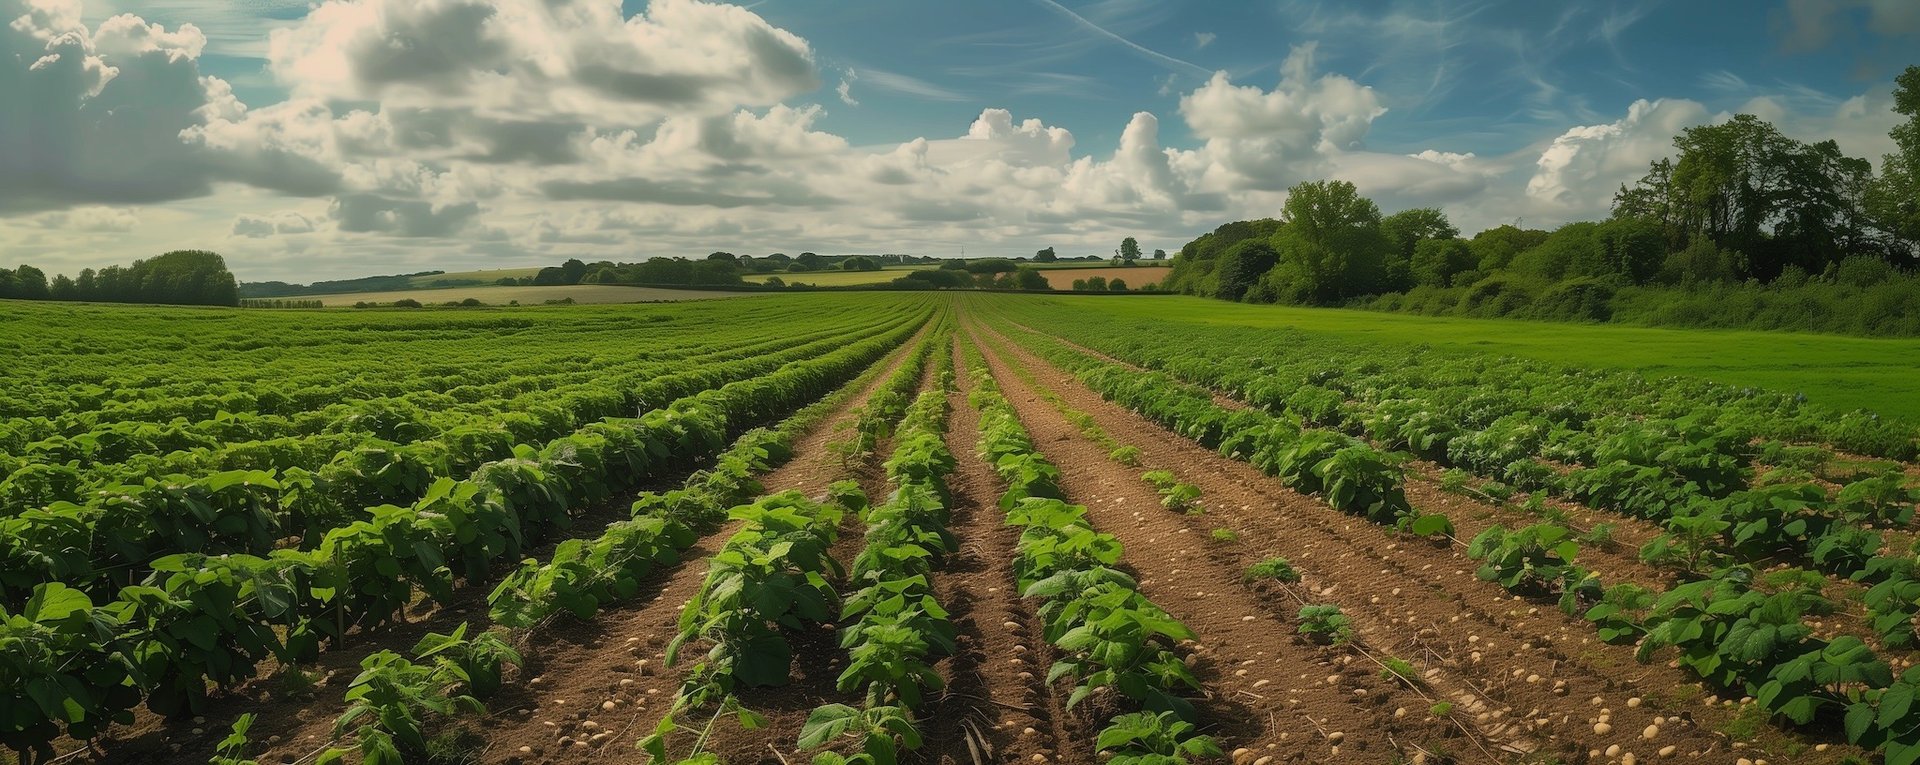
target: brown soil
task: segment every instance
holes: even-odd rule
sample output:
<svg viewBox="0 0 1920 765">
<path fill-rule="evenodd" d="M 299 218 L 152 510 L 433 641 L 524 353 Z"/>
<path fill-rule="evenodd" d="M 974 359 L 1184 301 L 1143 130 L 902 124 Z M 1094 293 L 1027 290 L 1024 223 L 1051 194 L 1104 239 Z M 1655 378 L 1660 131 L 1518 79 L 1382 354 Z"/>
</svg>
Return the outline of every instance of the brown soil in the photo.
<svg viewBox="0 0 1920 765">
<path fill-rule="evenodd" d="M 1248 465 L 1222 457 L 1101 399 L 1072 377 L 1015 348 L 1011 356 L 1034 370 L 1043 386 L 1062 395 L 1072 407 L 1088 413 L 1116 438 L 1141 449 L 1145 468 L 1171 469 L 1204 491 L 1205 516 L 1172 515 L 1150 508 L 1139 520 L 1165 527 L 1175 521 L 1197 535 L 1219 526 L 1235 530 L 1240 542 L 1218 545 L 1240 568 L 1279 554 L 1303 571 L 1303 590 L 1319 602 L 1339 602 L 1367 643 L 1422 666 L 1434 687 L 1486 735 L 1513 747 L 1580 760 L 1614 746 L 1650 759 L 1663 747 L 1672 744 L 1678 754 L 1729 760 L 1732 746 L 1795 746 L 1795 741 L 1733 742 L 1715 731 L 1731 722 L 1732 710 L 1689 702 L 1707 695 L 1688 675 L 1666 665 L 1639 665 L 1632 659 L 1632 648 L 1601 644 L 1584 621 L 1563 615 L 1549 603 L 1524 601 L 1472 576 L 1473 563 L 1458 546 L 1438 548 L 1337 512 L 1318 501 L 1292 491 Z M 1131 472 L 1112 469 L 1103 456 L 1011 375 L 1000 378 L 1031 428 L 1052 434 L 1042 442 L 1073 480 L 1127 482 Z M 1838 759 L 1839 746 L 1830 753 L 1802 755 L 1796 762 Z M 1653 742 L 1642 739 L 1641 731 L 1663 718 Z M 1147 539 L 1181 539 L 1177 528 Z M 1110 517 L 1116 510 L 1095 503 L 1095 514 Z M 1600 714 L 1608 714 L 1607 727 L 1594 727 Z M 1218 587 L 1224 573 L 1204 577 Z"/>
</svg>

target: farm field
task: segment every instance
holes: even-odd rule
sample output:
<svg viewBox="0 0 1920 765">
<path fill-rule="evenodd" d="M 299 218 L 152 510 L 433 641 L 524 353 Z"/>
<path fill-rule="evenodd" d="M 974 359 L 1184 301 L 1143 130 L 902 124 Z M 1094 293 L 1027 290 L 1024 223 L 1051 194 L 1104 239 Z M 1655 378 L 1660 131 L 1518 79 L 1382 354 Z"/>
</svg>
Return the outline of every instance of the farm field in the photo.
<svg viewBox="0 0 1920 765">
<path fill-rule="evenodd" d="M 1652 338 L 1574 335 L 1565 341 L 1611 357 L 1579 363 L 1518 322 L 1429 324 L 1426 346 L 1407 317 L 1246 307 L 1187 299 L 869 292 L 662 304 L 391 312 L 237 310 L 0 302 L 0 609 L 0 740 L 24 762 L 181 763 L 293 762 L 665 763 L 928 762 L 1540 763 L 1909 761 L 1920 754 L 1916 619 L 1916 420 L 1848 414 L 1826 388 L 1773 392 L 1742 374 L 1792 380 L 1791 358 L 1747 362 L 1757 338 L 1659 339 L 1686 378 L 1648 382 Z M 1885 345 L 1835 345 L 1808 365 L 1868 364 Z"/>
<path fill-rule="evenodd" d="M 1138 288 L 1159 282 L 1170 272 L 1169 268 L 1144 265 L 1132 267 L 1075 268 L 1059 269 L 1042 269 L 1042 274 L 1046 277 L 1049 284 L 1055 290 L 1069 290 L 1074 280 L 1102 277 L 1109 280 L 1118 279 L 1125 280 L 1130 288 Z"/>
<path fill-rule="evenodd" d="M 788 283 L 803 283 L 818 286 L 852 286 L 887 283 L 914 270 L 934 268 L 926 265 L 889 265 L 878 271 L 822 271 L 799 273 L 753 274 L 743 277 L 747 282 L 762 283 L 776 277 Z M 1067 290 L 1074 279 L 1101 275 L 1110 278 L 1116 275 L 1131 279 L 1136 276 L 1144 276 L 1146 280 L 1129 284 L 1143 284 L 1165 277 L 1165 270 L 1146 270 L 1165 267 L 1144 264 L 1133 268 L 1112 267 L 1105 262 L 1093 263 L 1078 262 L 1064 263 L 1026 263 L 1042 272 L 1054 289 Z"/>
<path fill-rule="evenodd" d="M 415 290 L 318 295 L 300 298 L 321 300 L 327 307 L 350 306 L 360 302 L 389 303 L 403 299 L 413 299 L 425 304 L 442 303 L 473 298 L 490 305 L 505 305 L 515 300 L 526 306 L 570 298 L 581 304 L 609 304 L 666 301 L 702 300 L 732 297 L 754 293 L 711 290 L 682 290 L 597 284 L 557 286 L 489 286 L 432 288 Z"/>
<path fill-rule="evenodd" d="M 1179 332 L 1170 327 L 1240 328 L 1265 331 L 1295 330 L 1319 337 L 1366 343 L 1424 345 L 1450 352 L 1519 356 L 1568 366 L 1628 368 L 1652 378 L 1675 375 L 1807 395 L 1812 401 L 1837 409 L 1864 408 L 1891 415 L 1920 420 L 1920 377 L 1912 373 L 1920 361 L 1920 341 L 1761 331 L 1676 329 L 1420 316 L 1363 311 L 1249 305 L 1180 296 L 1158 297 L 1148 301 L 1059 298 L 1051 304 L 1080 321 L 1114 320 L 1137 323 L 1143 332 Z"/>
</svg>

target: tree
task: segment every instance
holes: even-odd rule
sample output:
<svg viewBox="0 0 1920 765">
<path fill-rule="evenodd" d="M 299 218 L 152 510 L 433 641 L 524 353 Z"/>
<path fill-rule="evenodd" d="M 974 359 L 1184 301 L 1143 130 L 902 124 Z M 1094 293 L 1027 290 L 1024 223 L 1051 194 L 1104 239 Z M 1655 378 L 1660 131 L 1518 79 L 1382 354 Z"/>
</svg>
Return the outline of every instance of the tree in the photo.
<svg viewBox="0 0 1920 765">
<path fill-rule="evenodd" d="M 1521 229 L 1511 224 L 1481 231 L 1469 243 L 1477 261 L 1477 271 L 1490 272 L 1507 268 L 1520 253 L 1538 246 L 1548 238 L 1549 233 L 1543 230 Z"/>
<path fill-rule="evenodd" d="M 1086 279 L 1086 290 L 1093 292 L 1103 292 L 1108 290 L 1108 282 L 1106 278 L 1101 276 L 1093 276 Z"/>
<path fill-rule="evenodd" d="M 1156 261 L 1164 261 L 1167 257 L 1167 252 L 1163 249 L 1155 249 L 1151 258 Z"/>
<path fill-rule="evenodd" d="M 1120 260 L 1130 263 L 1139 259 L 1142 253 L 1141 249 L 1135 237 L 1129 236 L 1123 239 L 1119 251 Z"/>
<path fill-rule="evenodd" d="M 820 255 L 810 252 L 803 252 L 794 259 L 794 263 L 805 266 L 808 270 L 816 270 L 822 268 L 826 263 L 825 259 Z"/>
<path fill-rule="evenodd" d="M 843 271 L 859 271 L 863 272 L 883 270 L 881 265 L 872 259 L 864 256 L 852 256 L 842 261 L 840 266 Z"/>
<path fill-rule="evenodd" d="M 537 286 L 557 286 L 570 284 L 565 269 L 560 267 L 546 267 L 539 270 L 535 275 L 533 283 Z"/>
<path fill-rule="evenodd" d="M 45 272 L 30 265 L 23 264 L 13 271 L 15 297 L 26 300 L 46 300 L 50 298 L 50 290 Z"/>
<path fill-rule="evenodd" d="M 1107 290 L 1110 292 L 1125 292 L 1129 291 L 1128 286 L 1124 280 L 1116 278 L 1108 281 Z"/>
<path fill-rule="evenodd" d="M 716 251 L 708 255 L 706 259 L 710 261 L 723 261 L 737 264 L 738 258 L 735 254 L 722 251 Z"/>
<path fill-rule="evenodd" d="M 1045 276 L 1037 269 L 1023 265 L 1013 273 L 1014 288 L 1022 290 L 1043 291 L 1051 291 L 1051 286 Z"/>
<path fill-rule="evenodd" d="M 54 277 L 50 286 L 50 299 L 58 301 L 73 301 L 80 300 L 78 288 L 73 280 L 62 273 Z"/>
<path fill-rule="evenodd" d="M 1248 239 L 1235 244 L 1218 257 L 1219 264 L 1216 270 L 1218 278 L 1216 290 L 1213 296 L 1222 299 L 1239 301 L 1279 260 L 1279 256 L 1267 241 L 1259 239 Z"/>
<path fill-rule="evenodd" d="M 1274 298 L 1291 302 L 1326 304 L 1348 297 L 1376 292 L 1384 281 L 1386 260 L 1392 246 L 1380 229 L 1381 214 L 1373 201 L 1359 195 L 1354 185 L 1344 181 L 1312 181 L 1292 186 L 1282 209 L 1285 226 L 1273 240 L 1281 262 L 1269 280 Z"/>
<path fill-rule="evenodd" d="M 1872 224 L 1895 238 L 1899 249 L 1909 254 L 1920 245 L 1920 65 L 1908 67 L 1896 80 L 1894 111 L 1909 118 L 1889 131 L 1897 149 L 1883 157 L 1881 175 L 1867 187 L 1863 202 Z"/>
<path fill-rule="evenodd" d="M 1396 248 L 1402 257 L 1411 258 L 1418 243 L 1422 241 L 1438 239 L 1450 239 L 1459 236 L 1459 230 L 1451 224 L 1443 212 L 1436 208 L 1414 208 L 1381 218 L 1380 230 Z"/>
<path fill-rule="evenodd" d="M 566 261 L 562 264 L 561 269 L 567 284 L 578 284 L 584 277 L 588 270 L 587 264 L 575 257 Z"/>
<path fill-rule="evenodd" d="M 1418 241 L 1410 262 L 1410 273 L 1413 283 L 1420 286 L 1444 287 L 1451 285 L 1454 275 L 1473 270 L 1478 263 L 1466 241 L 1455 238 L 1434 238 Z"/>
<path fill-rule="evenodd" d="M 1016 270 L 1019 264 L 1008 258 L 981 258 L 965 264 L 966 270 L 978 274 L 986 273 L 991 274 L 1010 273 Z"/>
<path fill-rule="evenodd" d="M 1034 261 L 1040 263 L 1051 263 L 1056 262 L 1058 258 L 1054 248 L 1050 246 L 1040 250 L 1035 253 Z"/>
</svg>

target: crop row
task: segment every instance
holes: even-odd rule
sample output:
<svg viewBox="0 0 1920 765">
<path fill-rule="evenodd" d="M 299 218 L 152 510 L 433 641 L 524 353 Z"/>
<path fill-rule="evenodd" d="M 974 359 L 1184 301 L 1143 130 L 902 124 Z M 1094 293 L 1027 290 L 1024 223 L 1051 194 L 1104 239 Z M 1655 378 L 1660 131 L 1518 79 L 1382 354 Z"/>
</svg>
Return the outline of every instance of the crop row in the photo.
<svg viewBox="0 0 1920 765">
<path fill-rule="evenodd" d="M 1048 338 L 1028 336 L 1028 347 L 1069 371 L 1096 393 L 1225 456 L 1246 461 L 1303 494 L 1317 494 L 1336 509 L 1423 536 L 1452 533 L 1451 521 L 1442 514 L 1420 512 L 1408 502 L 1404 489 L 1406 454 L 1381 450 L 1365 441 L 1334 430 L 1300 426 L 1299 421 L 1256 409 L 1230 410 L 1217 405 L 1206 392 L 1159 372 L 1145 372 L 1089 357 Z"/>
<path fill-rule="evenodd" d="M 150 560 L 176 553 L 269 555 L 287 535 L 298 535 L 300 548 L 311 550 L 324 545 L 330 534 L 370 514 L 376 518 L 403 510 L 388 503 L 432 500 L 431 488 L 455 475 L 446 460 L 430 457 L 443 443 L 423 442 L 406 446 L 368 446 L 343 454 L 334 464 L 352 467 L 315 474 L 295 467 L 275 474 L 264 471 L 231 471 L 177 482 L 159 480 L 97 492 L 86 505 L 63 503 L 0 520 L 1 603 L 18 604 L 34 583 L 61 581 L 98 594 L 138 580 Z M 535 512 L 523 522 L 536 537 L 570 522 L 565 512 L 546 512 L 570 490 L 583 502 L 606 494 L 600 468 L 572 456 L 605 451 L 604 443 L 642 433 L 609 417 L 539 446 L 504 444 L 504 454 L 470 469 L 465 484 L 491 486 L 504 494 L 554 495 L 517 497 Z M 649 383 L 650 397 L 673 392 L 689 398 L 809 363 L 806 358 L 833 358 L 838 354 L 815 346 L 806 356 L 747 358 L 680 373 Z M 669 462 L 692 443 L 665 422 L 641 429 L 656 439 L 629 450 L 627 471 L 640 472 L 651 462 Z M 909 335 L 915 326 L 906 323 L 877 337 L 837 347 L 860 347 L 870 354 Z M 705 407 L 675 407 L 668 398 L 646 418 L 699 419 Z M 761 421 L 774 412 L 739 406 L 735 427 Z M 548 472 L 556 473 L 568 488 L 555 494 L 546 490 Z"/>
<path fill-rule="evenodd" d="M 1740 562 L 1802 561 L 1822 571 L 1870 586 L 1865 598 L 1870 629 L 1885 646 L 1906 647 L 1915 644 L 1914 617 L 1920 610 L 1920 569 L 1910 551 L 1889 551 L 1873 525 L 1903 526 L 1911 521 L 1920 492 L 1906 487 L 1898 474 L 1860 479 L 1831 493 L 1815 482 L 1790 479 L 1745 489 L 1744 462 L 1730 436 L 1700 435 L 1693 441 L 1661 441 L 1662 425 L 1645 419 L 1618 426 L 1615 435 L 1588 454 L 1560 454 L 1601 465 L 1556 472 L 1538 459 L 1543 441 L 1522 436 L 1540 429 L 1501 429 L 1513 416 L 1501 417 L 1484 431 L 1468 432 L 1444 421 L 1407 412 L 1426 411 L 1418 400 L 1399 398 L 1368 405 L 1356 402 L 1340 406 L 1348 426 L 1374 434 L 1379 441 L 1409 445 L 1446 461 L 1520 481 L 1522 486 L 1662 523 L 1669 532 L 1643 546 L 1639 554 L 1647 562 L 1702 574 Z M 1259 379 L 1222 373 L 1210 379 L 1278 412 L 1307 419 L 1292 400 L 1264 397 Z M 1060 344 L 1037 340 L 1056 361 L 1101 364 Z M 1181 361 L 1167 365 L 1189 370 L 1189 377 L 1207 377 L 1202 365 Z M 1193 390 L 1188 397 L 1198 407 L 1203 394 Z"/>
<path fill-rule="evenodd" d="M 1115 568 L 1125 552 L 1117 539 L 1090 527 L 1084 507 L 1066 503 L 1058 483 L 1059 469 L 1037 451 L 1012 406 L 999 391 L 977 346 L 967 348 L 974 386 L 968 400 L 981 412 L 980 451 L 1008 486 L 999 501 L 1009 524 L 1022 528 L 1013 567 L 1022 596 L 1043 601 L 1037 612 L 1044 625 L 1043 635 L 1059 656 L 1046 674 L 1047 684 L 1068 680 L 1074 684 L 1065 704 L 1069 710 L 1098 694 L 1142 710 L 1113 716 L 1096 737 L 1094 749 L 1113 754 L 1112 762 L 1170 764 L 1221 756 L 1222 752 L 1212 737 L 1197 733 L 1197 713 L 1186 696 L 1202 692 L 1201 684 L 1175 649 L 1178 643 L 1196 638 L 1189 629 L 1142 595 L 1132 577 Z"/>
<path fill-rule="evenodd" d="M 38 585 L 20 614 L 0 613 L 6 633 L 0 635 L 0 702 L 10 711 L 0 735 L 14 749 L 43 751 L 62 729 L 76 738 L 89 738 L 109 721 L 123 721 L 142 697 L 155 712 L 170 714 L 199 708 L 210 685 L 224 689 L 252 676 L 257 662 L 269 657 L 293 664 L 314 656 L 323 640 L 340 641 L 352 627 L 370 628 L 391 619 L 418 591 L 444 603 L 457 579 L 483 581 L 491 564 L 518 554 L 525 541 L 546 535 L 588 502 L 721 451 L 728 435 L 819 397 L 869 366 L 914 330 L 910 325 L 889 335 L 859 342 L 811 361 L 790 364 L 773 373 L 702 392 L 636 419 L 601 422 L 542 451 L 491 464 L 466 481 L 440 480 L 412 507 L 375 507 L 368 518 L 334 530 L 313 550 L 276 550 L 270 556 L 182 554 L 156 560 L 146 583 L 123 588 L 108 602 L 96 606 L 85 593 L 57 582 Z"/>
<path fill-rule="evenodd" d="M 1629 583 L 1605 587 L 1597 575 L 1574 564 L 1580 549 L 1567 528 L 1545 523 L 1513 530 L 1494 525 L 1473 540 L 1468 555 L 1485 561 L 1477 574 L 1522 595 L 1558 597 L 1563 610 L 1590 620 L 1607 642 L 1636 645 L 1640 661 L 1656 660 L 1672 649 L 1673 660 L 1715 687 L 1745 693 L 1771 718 L 1841 728 L 1849 741 L 1882 752 L 1886 765 L 1911 765 L 1920 759 L 1920 667 L 1895 676 L 1892 667 L 1857 637 L 1844 635 L 1829 640 L 1818 637 L 1802 622 L 1803 615 L 1834 607 L 1809 588 L 1793 586 L 1765 589 L 1740 570 L 1724 570 L 1706 578 L 1685 582 L 1657 595 Z"/>
<path fill-rule="evenodd" d="M 953 378 L 950 335 L 944 332 L 936 337 L 935 387 L 922 392 L 904 412 L 892 434 L 893 449 L 883 468 L 894 489 L 888 499 L 861 512 L 866 543 L 850 566 L 842 612 L 841 647 L 848 651 L 849 665 L 835 681 L 841 693 L 863 693 L 862 706 L 828 702 L 811 711 L 797 742 L 802 750 L 829 748 L 845 737 L 857 743 L 859 753 L 850 757 L 832 750 L 815 757 L 817 765 L 880 765 L 896 761 L 902 752 L 919 748 L 921 740 L 914 714 L 930 693 L 945 686 L 933 662 L 954 652 L 957 630 L 934 592 L 933 581 L 938 564 L 958 548 L 956 539 L 948 532 L 950 497 L 944 480 L 956 464 L 943 439 Z"/>
<path fill-rule="evenodd" d="M 1646 418 L 1674 421 L 1668 436 L 1686 442 L 1692 434 L 1727 434 L 1739 446 L 1755 440 L 1826 443 L 1858 454 L 1910 460 L 1920 449 L 1914 424 L 1864 411 L 1839 412 L 1806 402 L 1803 396 L 1735 386 L 1692 378 L 1646 379 L 1633 372 L 1571 368 L 1510 357 L 1451 355 L 1422 348 L 1369 345 L 1297 331 L 1183 324 L 1179 333 L 1167 333 L 1164 326 L 1130 321 L 1096 322 L 1060 320 L 1061 307 L 1034 302 L 999 301 L 995 311 L 1033 327 L 1044 326 L 1064 338 L 1139 365 L 1168 371 L 1193 382 L 1242 394 L 1257 404 L 1298 397 L 1298 409 L 1338 409 L 1345 402 L 1380 402 L 1418 396 L 1424 405 L 1421 419 L 1442 422 L 1464 432 L 1481 431 L 1500 418 L 1520 412 L 1541 417 L 1550 432 L 1553 426 L 1606 428 Z M 1196 360 L 1193 347 L 1221 349 Z"/>
<path fill-rule="evenodd" d="M 717 348 L 708 339 L 730 337 L 738 343 L 768 336 L 762 328 L 801 325 L 818 309 L 792 302 L 753 301 L 549 312 L 351 315 L 331 313 L 183 312 L 176 309 L 57 307 L 0 310 L 19 332 L 0 342 L 0 350 L 19 363 L 8 372 L 15 384 L 0 393 L 0 432 L 44 419 L 74 425 L 132 420 L 166 423 L 178 418 L 209 420 L 217 413 L 289 414 L 345 400 L 403 397 L 423 391 L 453 391 L 531 377 L 563 384 L 591 381 L 610 363 Z M 861 322 L 901 307 L 895 300 L 843 306 Z"/>
<path fill-rule="evenodd" d="M 1913 694 L 1920 689 L 1920 671 L 1912 670 L 1898 677 L 1859 637 L 1843 635 L 1829 641 L 1817 637 L 1802 622 L 1804 614 L 1830 612 L 1836 606 L 1818 595 L 1817 587 L 1770 577 L 1763 583 L 1751 568 L 1731 566 L 1657 594 L 1632 584 L 1605 585 L 1594 573 L 1573 564 L 1580 547 L 1570 530 L 1550 523 L 1513 530 L 1495 525 L 1469 543 L 1468 554 L 1484 562 L 1477 574 L 1525 596 L 1558 598 L 1561 609 L 1592 621 L 1607 642 L 1638 643 L 1641 660 L 1651 660 L 1669 648 L 1677 649 L 1677 661 L 1717 688 L 1737 690 L 1753 698 L 1767 713 L 1802 725 L 1825 719 L 1841 725 L 1851 740 L 1869 748 L 1883 748 L 1887 762 L 1905 765 L 1920 760 L 1920 708 L 1912 705 Z M 1121 368 L 1056 345 L 1040 351 L 1066 365 L 1078 364 L 1082 380 L 1118 401 L 1141 400 L 1116 381 L 1131 377 L 1139 388 L 1179 389 L 1185 386 L 1159 373 L 1116 374 Z M 1246 413 L 1228 411 L 1207 400 L 1206 392 L 1186 387 L 1182 397 L 1194 415 L 1162 419 L 1187 435 L 1208 439 L 1212 430 L 1198 426 Z M 1232 451 L 1230 434 L 1218 441 Z M 1157 409 L 1148 398 L 1146 415 Z"/>
<path fill-rule="evenodd" d="M 858 326 L 800 336 L 800 341 L 718 347 L 691 358 L 610 370 L 598 381 L 518 395 L 505 394 L 474 404 L 378 399 L 342 403 L 292 417 L 221 414 L 205 422 L 207 433 L 194 433 L 191 425 L 117 424 L 71 437 L 55 436 L 25 446 L 15 458 L 0 458 L 0 467 L 11 468 L 0 482 L 0 517 L 32 508 L 60 510 L 75 499 L 94 506 L 156 485 L 184 485 L 223 471 L 277 470 L 319 482 L 320 490 L 305 492 L 301 514 L 316 518 L 381 502 L 412 501 L 434 475 L 462 475 L 487 462 L 511 456 L 515 444 L 550 440 L 602 419 L 655 409 L 706 387 L 760 373 L 840 347 L 853 338 L 880 333 L 901 323 L 897 319 L 873 326 Z"/>
<path fill-rule="evenodd" d="M 563 541 L 545 563 L 530 558 L 500 583 L 489 597 L 494 622 L 516 628 L 532 628 L 563 611 L 583 620 L 592 619 L 602 606 L 631 597 L 639 588 L 642 579 L 658 567 L 676 562 L 679 554 L 692 545 L 696 533 L 708 531 L 727 518 L 728 509 L 748 503 L 764 489 L 755 476 L 789 461 L 794 441 L 885 369 L 877 364 L 835 393 L 805 408 L 772 430 L 757 428 L 743 435 L 707 469 L 694 474 L 678 490 L 642 493 L 631 507 L 631 520 L 613 523 L 596 539 Z M 916 381 L 935 343 L 930 339 L 920 341 L 882 386 L 883 390 L 899 385 L 901 380 Z"/>
<path fill-rule="evenodd" d="M 596 539 L 563 541 L 546 562 L 528 558 L 490 594 L 491 617 L 495 625 L 524 633 L 539 630 L 561 612 L 585 621 L 597 617 L 601 607 L 632 597 L 649 575 L 676 562 L 697 537 L 726 519 L 730 508 L 749 503 L 763 490 L 755 476 L 789 461 L 795 439 L 815 426 L 886 370 L 878 363 L 833 393 L 796 412 L 773 429 L 757 428 L 742 435 L 710 468 L 694 473 L 678 488 L 662 492 L 643 492 L 633 503 L 631 520 L 613 523 Z M 345 753 L 337 744 L 350 739 L 364 761 L 398 761 L 421 754 L 426 732 L 460 713 L 476 711 L 471 704 L 459 705 L 461 685 L 415 670 L 403 660 L 378 654 L 363 662 L 363 673 L 348 690 L 368 688 L 357 695 L 377 695 L 385 706 L 367 721 L 358 701 L 338 721 L 323 759 Z M 904 367 L 916 366 L 930 346 L 924 341 L 916 346 Z M 518 662 L 518 656 L 496 651 L 493 678 L 497 679 L 500 660 Z M 225 744 L 237 752 L 246 746 L 243 730 Z M 471 640 L 477 646 L 504 645 L 488 634 Z M 421 646 L 439 649 L 445 643 L 430 636 Z M 484 699 L 483 684 L 473 684 L 474 702 Z M 230 762 L 216 758 L 213 765 L 243 765 L 237 754 Z M 455 648 L 460 655 L 482 652 L 475 648 Z M 467 626 L 463 624 L 451 637 L 459 640 Z M 434 671 L 450 672 L 440 660 Z"/>
</svg>

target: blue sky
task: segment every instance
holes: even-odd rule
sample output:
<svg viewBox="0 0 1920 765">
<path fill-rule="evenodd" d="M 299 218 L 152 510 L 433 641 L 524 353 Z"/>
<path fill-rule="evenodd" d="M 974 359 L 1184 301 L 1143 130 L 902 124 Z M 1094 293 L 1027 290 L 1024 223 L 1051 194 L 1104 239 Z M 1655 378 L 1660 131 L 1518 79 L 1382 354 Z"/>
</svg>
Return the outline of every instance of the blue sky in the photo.
<svg viewBox="0 0 1920 765">
<path fill-rule="evenodd" d="M 1677 129 L 1752 110 L 1800 139 L 1837 138 L 1847 152 L 1875 159 L 1887 148 L 1891 76 L 1920 58 L 1920 4 L 1907 0 L 1555 3 L 980 0 L 967 4 L 870 0 L 766 0 L 739 6 L 672 0 L 0 0 L 0 17 L 28 19 L 0 38 L 15 67 L 54 51 L 103 64 L 7 97 L 49 97 L 48 125 L 73 104 L 84 131 L 0 127 L 0 144 L 36 156 L 0 185 L 0 247 L 59 269 L 119 261 L 185 245 L 225 251 L 243 278 L 318 278 L 424 267 L 465 268 L 737 250 L 1029 252 L 1045 245 L 1099 252 L 1129 233 L 1168 250 L 1227 219 L 1275 214 L 1288 184 L 1327 176 L 1352 179 L 1387 209 L 1438 205 L 1468 232 L 1518 218 L 1543 226 L 1603 215 L 1611 190 L 1664 152 Z M 0 74 L 0 91 L 55 73 Z"/>
</svg>

